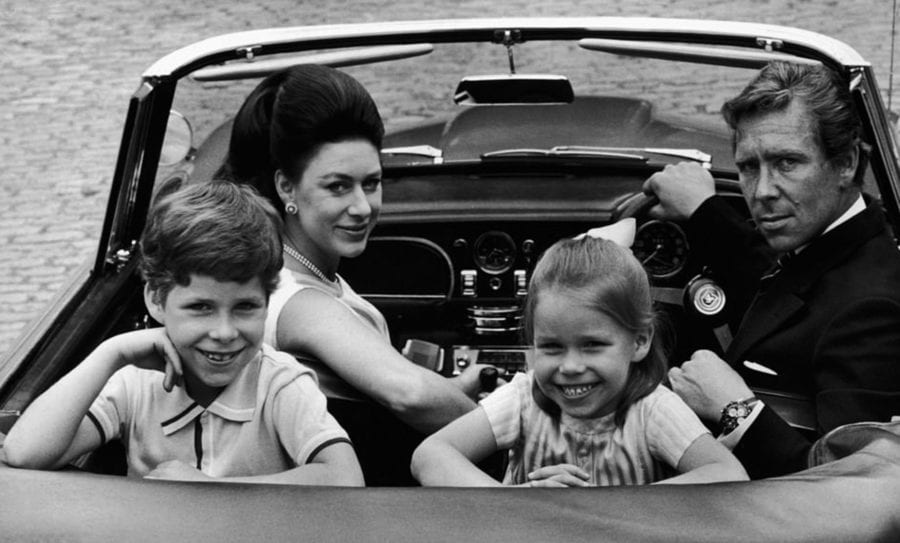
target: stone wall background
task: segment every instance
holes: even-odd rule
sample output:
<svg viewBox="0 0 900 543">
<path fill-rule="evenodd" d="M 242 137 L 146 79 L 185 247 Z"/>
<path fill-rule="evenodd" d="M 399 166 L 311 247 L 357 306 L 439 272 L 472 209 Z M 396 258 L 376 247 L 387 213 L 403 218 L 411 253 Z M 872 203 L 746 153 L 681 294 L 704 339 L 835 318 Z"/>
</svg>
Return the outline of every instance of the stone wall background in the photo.
<svg viewBox="0 0 900 543">
<path fill-rule="evenodd" d="M 79 265 L 94 257 L 128 100 L 138 83 L 140 73 L 159 57 L 194 41 L 222 33 L 276 26 L 430 18 L 533 15 L 548 16 L 663 16 L 748 21 L 794 26 L 823 33 L 849 43 L 873 64 L 886 96 L 890 74 L 893 0 L 577 0 L 532 2 L 519 0 L 467 0 L 439 3 L 405 0 L 304 0 L 163 2 L 158 0 L 28 1 L 0 0 L 0 183 L 0 354 L 6 351 L 30 320 L 36 317 Z"/>
</svg>

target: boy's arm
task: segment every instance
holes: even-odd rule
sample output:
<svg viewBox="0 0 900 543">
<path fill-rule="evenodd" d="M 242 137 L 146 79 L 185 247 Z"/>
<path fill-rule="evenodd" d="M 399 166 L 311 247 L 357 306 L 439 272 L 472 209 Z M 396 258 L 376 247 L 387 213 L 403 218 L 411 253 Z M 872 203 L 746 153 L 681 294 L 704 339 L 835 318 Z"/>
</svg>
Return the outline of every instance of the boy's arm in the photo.
<svg viewBox="0 0 900 543">
<path fill-rule="evenodd" d="M 748 476 L 742 465 L 732 453 L 708 433 L 704 433 L 694 440 L 682 456 L 678 463 L 677 469 L 680 475 L 662 481 L 658 483 L 673 484 L 706 483 L 724 481 L 737 481 L 748 480 Z"/>
<path fill-rule="evenodd" d="M 364 478 L 353 448 L 349 443 L 341 441 L 333 443 L 321 450 L 306 464 L 281 472 L 263 475 L 230 477 L 212 477 L 183 462 L 175 460 L 162 463 L 144 477 L 154 479 L 161 479 L 231 483 L 255 483 L 342 486 L 364 486 Z"/>
<path fill-rule="evenodd" d="M 306 464 L 279 474 L 274 474 L 272 482 L 279 483 L 345 486 L 365 486 L 362 470 L 354 450 L 350 443 L 345 441 L 335 442 L 321 450 Z"/>
<path fill-rule="evenodd" d="M 502 486 L 499 482 L 479 469 L 475 464 L 499 450 L 489 421 L 484 409 L 479 407 L 454 421 L 424 440 L 414 452 L 412 457 L 411 468 L 412 473 L 423 486 Z"/>
<path fill-rule="evenodd" d="M 10 466 L 34 469 L 57 469 L 101 444 L 101 437 L 95 427 L 85 416 L 91 405 L 114 372 L 130 363 L 149 368 L 165 369 L 167 377 L 166 382 L 169 390 L 181 367 L 176 353 L 162 328 L 127 333 L 109 339 L 100 344 L 85 360 L 32 402 L 10 431 L 4 442 L 6 461 Z"/>
<path fill-rule="evenodd" d="M 204 481 L 214 483 L 262 483 L 288 485 L 365 486 L 362 471 L 352 446 L 346 442 L 340 441 L 331 444 L 320 451 L 307 464 L 276 473 L 271 473 L 264 475 L 249 475 L 241 477 L 211 477 L 194 467 L 177 460 L 162 463 L 144 477 L 151 479 L 169 479 L 179 481 Z"/>
<path fill-rule="evenodd" d="M 351 486 L 365 486 L 362 470 L 358 461 L 353 447 L 347 441 L 337 441 L 320 450 L 307 464 L 279 473 L 256 476 L 225 478 L 219 480 L 226 482 L 246 482 L 309 485 Z"/>
</svg>

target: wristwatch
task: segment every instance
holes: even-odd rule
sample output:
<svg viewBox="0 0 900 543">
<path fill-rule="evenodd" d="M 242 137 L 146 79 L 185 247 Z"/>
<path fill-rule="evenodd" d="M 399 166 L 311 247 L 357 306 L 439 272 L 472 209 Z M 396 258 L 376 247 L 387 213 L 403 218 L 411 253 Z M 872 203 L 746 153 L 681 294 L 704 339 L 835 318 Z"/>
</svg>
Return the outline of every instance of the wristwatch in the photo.
<svg viewBox="0 0 900 543">
<path fill-rule="evenodd" d="M 745 419 L 751 414 L 755 405 L 759 402 L 758 398 L 751 396 L 751 397 L 730 402 L 722 409 L 719 424 L 723 435 L 731 432 Z"/>
</svg>

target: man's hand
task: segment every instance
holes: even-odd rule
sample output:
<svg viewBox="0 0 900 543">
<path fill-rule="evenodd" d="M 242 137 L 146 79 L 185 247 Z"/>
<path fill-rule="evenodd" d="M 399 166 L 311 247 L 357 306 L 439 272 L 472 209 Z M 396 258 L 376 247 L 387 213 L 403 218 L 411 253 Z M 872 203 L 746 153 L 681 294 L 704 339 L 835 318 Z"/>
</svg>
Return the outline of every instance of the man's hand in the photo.
<svg viewBox="0 0 900 543">
<path fill-rule="evenodd" d="M 727 403 L 752 396 L 752 392 L 738 373 L 731 368 L 726 362 L 710 351 L 699 350 L 692 354 L 691 359 L 683 363 L 681 367 L 670 368 L 668 375 L 672 388 L 701 418 L 711 421 L 719 421 L 722 409 Z"/>
<path fill-rule="evenodd" d="M 175 385 L 180 385 L 183 372 L 180 358 L 174 345 L 166 333 L 164 328 L 160 327 L 143 330 L 139 330 L 115 336 L 105 342 L 107 348 L 115 349 L 115 355 L 123 367 L 130 364 L 140 368 L 160 371 L 165 374 L 163 385 L 166 391 L 171 391 Z"/>
<path fill-rule="evenodd" d="M 643 192 L 647 194 L 655 194 L 660 202 L 652 208 L 649 213 L 652 217 L 669 220 L 687 220 L 704 201 L 715 194 L 715 182 L 710 173 L 696 162 L 682 162 L 677 164 L 669 164 L 661 171 L 654 174 L 646 180 L 643 186 Z"/>
<path fill-rule="evenodd" d="M 586 487 L 590 486 L 590 476 L 586 471 L 579 467 L 571 464 L 557 464 L 559 465 L 545 466 L 537 469 L 528 474 L 530 482 L 518 486 L 533 487 Z"/>
<path fill-rule="evenodd" d="M 150 479 L 163 479 L 185 481 L 210 481 L 214 479 L 193 467 L 179 460 L 172 460 L 161 463 L 144 477 Z"/>
</svg>

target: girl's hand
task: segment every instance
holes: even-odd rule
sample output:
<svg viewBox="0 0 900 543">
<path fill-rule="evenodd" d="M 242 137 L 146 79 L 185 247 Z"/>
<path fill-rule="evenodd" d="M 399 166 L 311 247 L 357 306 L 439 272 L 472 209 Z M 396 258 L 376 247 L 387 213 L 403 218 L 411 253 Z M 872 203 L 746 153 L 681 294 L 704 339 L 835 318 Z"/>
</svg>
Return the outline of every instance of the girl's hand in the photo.
<svg viewBox="0 0 900 543">
<path fill-rule="evenodd" d="M 115 350 L 115 355 L 123 367 L 130 364 L 140 368 L 160 371 L 165 374 L 163 385 L 167 392 L 171 391 L 175 385 L 180 385 L 183 374 L 183 370 L 180 358 L 174 345 L 166 333 L 164 327 L 155 328 L 135 331 L 119 335 L 107 340 L 106 346 Z"/>
<path fill-rule="evenodd" d="M 590 486 L 590 475 L 586 471 L 579 467 L 571 464 L 557 464 L 559 465 L 544 466 L 528 474 L 530 482 L 520 486 L 539 487 L 586 487 Z"/>
<path fill-rule="evenodd" d="M 144 477 L 148 479 L 163 479 L 185 481 L 210 481 L 214 479 L 193 467 L 179 460 L 171 460 L 161 463 Z"/>
</svg>

